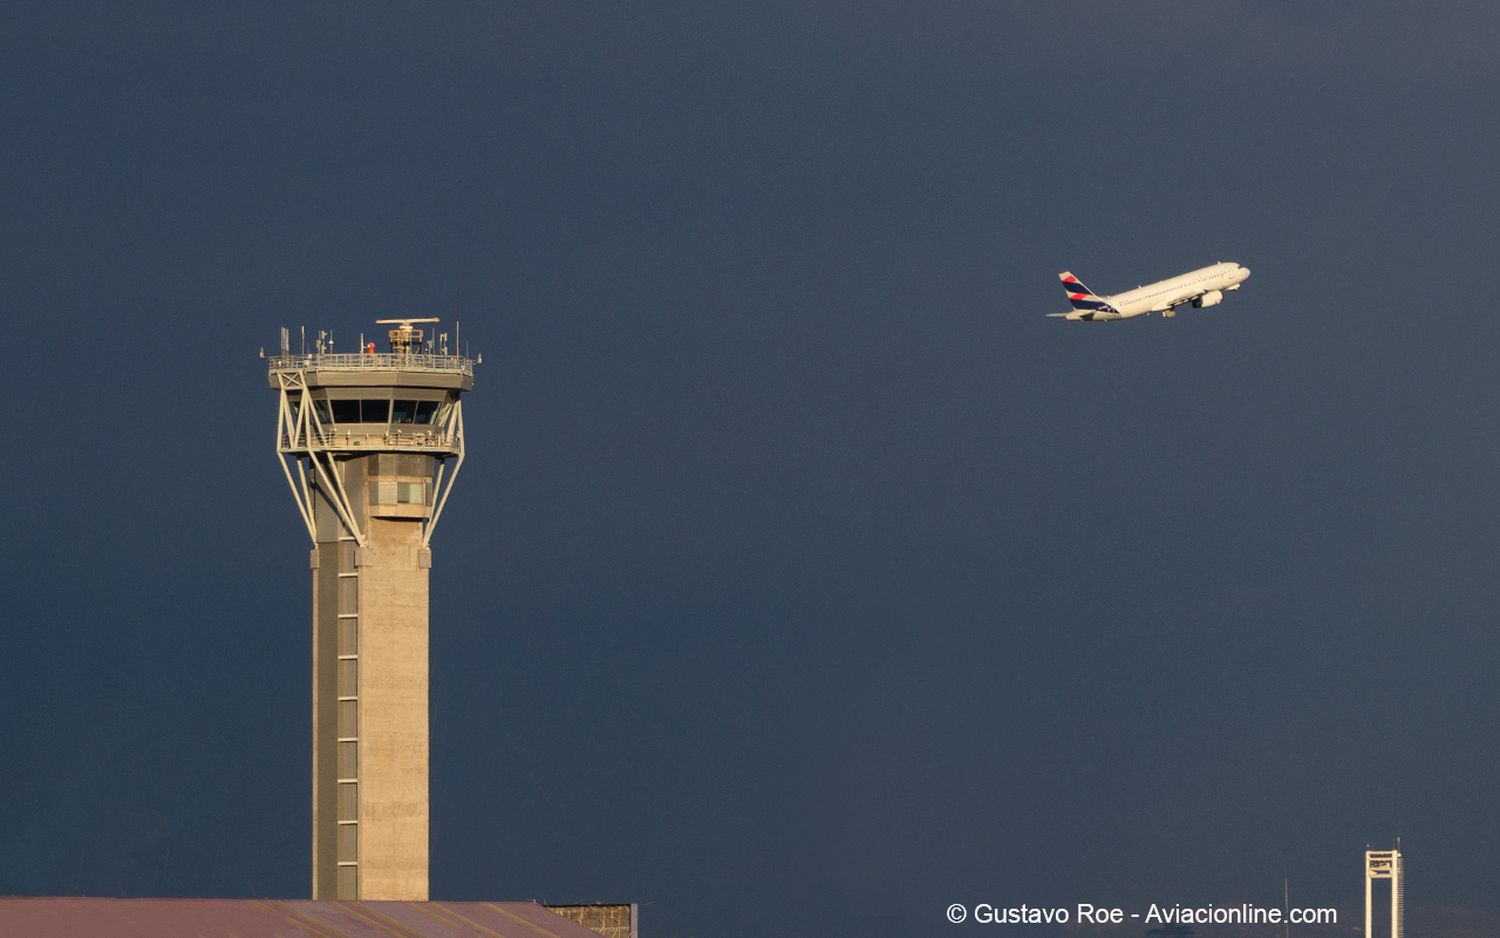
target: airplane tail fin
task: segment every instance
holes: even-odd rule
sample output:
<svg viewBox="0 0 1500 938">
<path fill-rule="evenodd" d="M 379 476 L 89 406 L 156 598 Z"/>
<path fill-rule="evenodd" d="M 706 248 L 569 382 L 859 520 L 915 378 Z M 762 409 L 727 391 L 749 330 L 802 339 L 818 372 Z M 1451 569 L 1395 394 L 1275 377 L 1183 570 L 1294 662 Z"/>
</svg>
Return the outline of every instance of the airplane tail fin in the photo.
<svg viewBox="0 0 1500 938">
<path fill-rule="evenodd" d="M 1059 273 L 1059 278 L 1071 304 L 1076 310 L 1091 310 L 1114 311 L 1112 307 L 1100 297 L 1092 293 L 1078 278 L 1068 271 Z"/>
</svg>

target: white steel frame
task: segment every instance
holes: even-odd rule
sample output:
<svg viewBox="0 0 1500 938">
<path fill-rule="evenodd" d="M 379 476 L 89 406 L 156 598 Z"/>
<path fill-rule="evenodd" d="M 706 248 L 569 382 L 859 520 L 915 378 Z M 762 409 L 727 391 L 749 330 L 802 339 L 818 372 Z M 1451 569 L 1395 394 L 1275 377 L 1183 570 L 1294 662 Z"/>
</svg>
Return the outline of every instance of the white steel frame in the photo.
<svg viewBox="0 0 1500 938">
<path fill-rule="evenodd" d="M 337 446 L 335 436 L 326 430 L 313 404 L 304 369 L 276 370 L 271 371 L 276 376 L 279 392 L 277 427 L 277 455 L 300 515 L 314 544 L 317 540 L 313 487 L 317 487 L 325 493 L 345 527 L 361 548 L 367 545 L 367 536 L 356 523 L 354 508 L 335 461 L 337 456 L 378 451 L 416 450 L 457 457 L 452 471 L 444 481 L 446 462 L 440 459 L 434 482 L 432 511 L 422 526 L 422 547 L 429 548 L 432 535 L 464 460 L 465 450 L 461 400 L 454 400 L 445 422 L 437 431 L 439 446 L 412 444 L 389 446 Z M 294 406 L 290 396 L 294 391 L 298 399 Z M 296 467 L 295 479 L 292 470 L 292 462 Z"/>
</svg>

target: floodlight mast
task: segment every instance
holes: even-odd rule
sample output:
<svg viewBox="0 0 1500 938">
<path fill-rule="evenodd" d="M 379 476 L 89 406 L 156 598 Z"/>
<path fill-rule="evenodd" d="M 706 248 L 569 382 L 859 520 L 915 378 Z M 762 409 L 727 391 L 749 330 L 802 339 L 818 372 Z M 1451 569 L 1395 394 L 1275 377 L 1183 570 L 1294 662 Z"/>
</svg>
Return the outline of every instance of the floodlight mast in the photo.
<svg viewBox="0 0 1500 938">
<path fill-rule="evenodd" d="M 473 361 L 465 357 L 423 349 L 421 324 L 438 322 L 436 318 L 381 320 L 391 326 L 391 352 L 377 354 L 372 343 L 353 353 L 334 354 L 326 345 L 293 354 L 283 329 L 280 354 L 269 358 L 268 382 L 278 394 L 277 452 L 312 547 L 313 597 L 313 899 L 428 899 L 428 587 L 432 535 L 462 463 L 465 451 L 461 395 L 473 388 Z"/>
</svg>

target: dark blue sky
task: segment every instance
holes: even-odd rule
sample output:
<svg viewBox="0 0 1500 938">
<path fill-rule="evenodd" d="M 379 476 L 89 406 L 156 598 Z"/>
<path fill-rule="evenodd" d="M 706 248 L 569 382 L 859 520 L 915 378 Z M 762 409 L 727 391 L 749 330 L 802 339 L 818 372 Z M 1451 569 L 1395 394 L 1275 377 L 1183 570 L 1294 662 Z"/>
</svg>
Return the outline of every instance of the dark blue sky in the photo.
<svg viewBox="0 0 1500 938">
<path fill-rule="evenodd" d="M 1488 4 L 1067 4 L 545 4 L 496 5 L 8 4 L 0 17 L 0 227 L 10 403 L 0 699 L 0 894 L 303 896 L 308 892 L 310 630 L 306 540 L 273 457 L 273 400 L 256 354 L 283 326 L 333 329 L 343 345 L 393 313 L 455 317 L 483 363 L 466 412 L 470 454 L 436 538 L 432 588 L 433 896 L 643 901 L 650 935 L 955 934 L 941 916 L 949 902 L 1276 902 L 1284 876 L 1308 903 L 1355 906 L 1363 844 L 1405 835 L 1414 901 L 1494 909 L 1496 736 L 1494 352 L 1500 327 L 1484 301 L 1495 247 L 1499 14 Z M 1104 326 L 1059 323 L 1061 269 L 1108 293 L 1221 259 L 1255 270 L 1245 289 L 1216 309 Z"/>
</svg>

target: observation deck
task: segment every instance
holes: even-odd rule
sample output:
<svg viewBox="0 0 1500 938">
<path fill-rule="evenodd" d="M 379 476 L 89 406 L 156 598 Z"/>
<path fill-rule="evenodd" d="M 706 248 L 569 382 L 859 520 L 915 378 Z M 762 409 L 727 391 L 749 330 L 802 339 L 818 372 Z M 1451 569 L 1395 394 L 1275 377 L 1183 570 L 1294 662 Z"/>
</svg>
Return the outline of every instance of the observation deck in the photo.
<svg viewBox="0 0 1500 938">
<path fill-rule="evenodd" d="M 422 324 L 437 323 L 436 319 L 377 320 L 389 326 L 390 351 L 378 353 L 371 341 L 354 353 L 334 353 L 328 333 L 319 333 L 311 350 L 291 353 L 288 329 L 282 328 L 280 354 L 268 358 L 268 384 L 278 395 L 276 441 L 283 469 L 311 537 L 317 542 L 316 496 L 323 497 L 358 544 L 366 543 L 365 517 L 408 517 L 425 519 L 421 545 L 425 549 L 462 462 L 465 450 L 461 396 L 474 386 L 474 367 L 482 360 L 450 353 L 447 333 L 425 341 Z M 455 459 L 445 479 L 444 462 Z"/>
<path fill-rule="evenodd" d="M 376 352 L 374 342 L 364 343 L 358 353 L 334 353 L 326 334 L 320 333 L 312 350 L 293 355 L 289 348 L 288 334 L 284 329 L 280 354 L 268 358 L 268 386 L 283 393 L 278 424 L 278 449 L 284 456 L 314 453 L 424 452 L 439 456 L 462 455 L 462 431 L 459 396 L 473 387 L 476 361 L 460 354 L 449 354 L 447 334 L 424 343 L 424 330 L 413 324 L 437 322 L 431 319 L 380 320 L 396 327 L 389 330 L 390 352 Z"/>
</svg>

